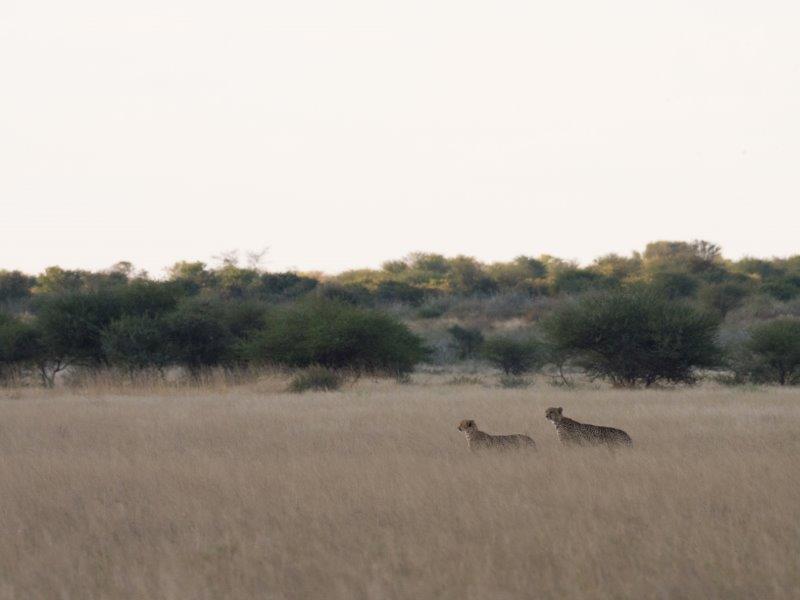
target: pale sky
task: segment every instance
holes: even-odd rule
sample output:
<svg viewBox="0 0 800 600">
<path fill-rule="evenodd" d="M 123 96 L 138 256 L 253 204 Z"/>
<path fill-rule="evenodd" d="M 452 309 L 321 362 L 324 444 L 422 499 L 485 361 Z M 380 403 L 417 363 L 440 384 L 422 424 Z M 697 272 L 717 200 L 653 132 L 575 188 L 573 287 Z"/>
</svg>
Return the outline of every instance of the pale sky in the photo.
<svg viewBox="0 0 800 600">
<path fill-rule="evenodd" d="M 175 260 L 205 260 L 228 249 L 253 250 L 269 246 L 266 268 L 335 271 L 378 264 L 416 250 L 473 255 L 488 261 L 548 253 L 585 262 L 612 251 L 626 254 L 655 239 L 707 239 L 722 245 L 726 257 L 800 254 L 800 2 L 696 0 L 421 1 L 335 0 L 248 1 L 166 0 L 0 0 L 0 268 L 37 272 L 49 265 L 98 269 L 126 259 L 158 276 Z"/>
</svg>

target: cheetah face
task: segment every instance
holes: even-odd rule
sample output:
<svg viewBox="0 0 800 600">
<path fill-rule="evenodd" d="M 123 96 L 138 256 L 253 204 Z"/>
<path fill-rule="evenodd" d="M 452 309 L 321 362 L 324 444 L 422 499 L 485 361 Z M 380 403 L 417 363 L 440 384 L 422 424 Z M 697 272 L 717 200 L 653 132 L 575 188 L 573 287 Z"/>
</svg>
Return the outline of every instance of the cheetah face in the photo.
<svg viewBox="0 0 800 600">
<path fill-rule="evenodd" d="M 460 422 L 458 426 L 458 430 L 463 432 L 478 429 L 474 420 L 469 420 L 465 419 Z"/>
<path fill-rule="evenodd" d="M 552 407 L 547 409 L 545 415 L 546 419 L 556 424 L 560 422 L 563 415 L 563 408 L 561 407 L 556 408 Z"/>
</svg>

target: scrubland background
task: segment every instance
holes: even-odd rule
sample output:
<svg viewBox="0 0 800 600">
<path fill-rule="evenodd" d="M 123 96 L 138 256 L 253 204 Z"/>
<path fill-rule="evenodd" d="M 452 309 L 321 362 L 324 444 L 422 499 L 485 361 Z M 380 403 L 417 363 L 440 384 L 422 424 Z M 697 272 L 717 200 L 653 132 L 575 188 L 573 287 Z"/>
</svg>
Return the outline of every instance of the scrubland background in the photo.
<svg viewBox="0 0 800 600">
<path fill-rule="evenodd" d="M 499 389 L 491 378 L 474 377 L 469 385 L 452 385 L 450 376 L 417 374 L 408 385 L 363 379 L 334 393 L 284 394 L 286 382 L 273 376 L 248 385 L 127 389 L 98 385 L 83 388 L 0 390 L 0 598 L 797 598 L 800 594 L 800 389 L 702 386 L 689 389 L 623 391 L 585 384 L 576 389 L 560 389 L 539 381 L 528 389 Z M 549 405 L 563 406 L 567 415 L 588 422 L 618 426 L 630 432 L 636 446 L 629 452 L 562 449 L 543 415 Z M 455 424 L 471 417 L 487 432 L 532 434 L 540 448 L 537 453 L 471 455 Z"/>
</svg>

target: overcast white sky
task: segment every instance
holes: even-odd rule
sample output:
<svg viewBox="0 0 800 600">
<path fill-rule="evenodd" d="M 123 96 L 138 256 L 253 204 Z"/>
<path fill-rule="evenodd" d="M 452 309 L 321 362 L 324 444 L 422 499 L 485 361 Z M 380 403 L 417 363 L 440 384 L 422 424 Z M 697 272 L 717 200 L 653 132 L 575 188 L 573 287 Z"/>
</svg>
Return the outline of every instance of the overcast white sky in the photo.
<svg viewBox="0 0 800 600">
<path fill-rule="evenodd" d="M 127 259 L 157 275 L 178 258 L 206 260 L 223 250 L 270 248 L 266 268 L 334 271 L 378 264 L 415 250 L 471 254 L 485 260 L 505 260 L 519 254 L 550 253 L 587 262 L 602 253 L 639 250 L 650 240 L 705 238 L 722 245 L 726 255 L 789 255 L 800 251 L 800 3 L 696 0 L 640 1 L 560 0 L 556 2 L 318 0 L 265 1 L 143 0 L 0 0 L 0 268 L 37 272 L 49 264 L 96 269 Z"/>
</svg>

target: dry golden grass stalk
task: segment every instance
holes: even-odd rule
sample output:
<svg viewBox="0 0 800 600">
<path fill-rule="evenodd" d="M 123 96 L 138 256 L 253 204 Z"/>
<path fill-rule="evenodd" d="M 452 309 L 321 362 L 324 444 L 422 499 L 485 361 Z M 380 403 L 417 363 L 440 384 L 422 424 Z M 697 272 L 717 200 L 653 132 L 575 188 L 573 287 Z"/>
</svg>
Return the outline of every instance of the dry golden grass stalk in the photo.
<svg viewBox="0 0 800 600">
<path fill-rule="evenodd" d="M 800 596 L 800 391 L 769 389 L 746 393 L 722 388 L 664 391 L 563 390 L 539 387 L 509 390 L 439 384 L 400 385 L 363 379 L 339 393 L 282 394 L 286 381 L 261 381 L 236 387 L 129 390 L 0 391 L 0 598 L 603 598 L 796 598 Z M 543 411 L 548 406 L 564 406 L 575 418 L 624 428 L 637 444 L 628 452 L 562 449 Z M 475 418 L 490 431 L 522 431 L 534 436 L 539 453 L 470 454 L 456 426 L 461 418 Z"/>
</svg>

